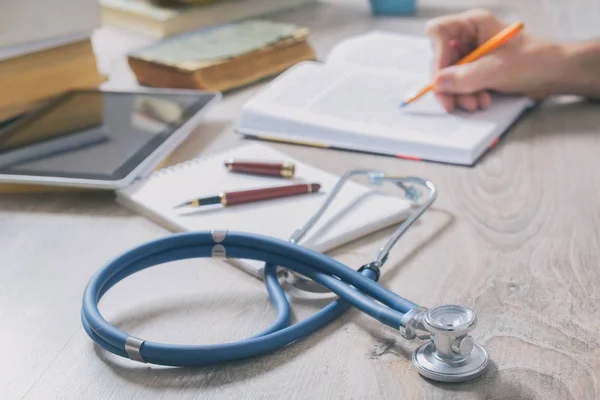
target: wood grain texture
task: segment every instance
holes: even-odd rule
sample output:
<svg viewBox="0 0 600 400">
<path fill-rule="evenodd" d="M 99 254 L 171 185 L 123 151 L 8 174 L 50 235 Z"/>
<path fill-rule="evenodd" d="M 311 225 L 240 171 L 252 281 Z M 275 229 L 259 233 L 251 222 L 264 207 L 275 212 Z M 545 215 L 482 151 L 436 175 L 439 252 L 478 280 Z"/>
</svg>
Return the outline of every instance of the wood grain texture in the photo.
<svg viewBox="0 0 600 400">
<path fill-rule="evenodd" d="M 396 332 L 353 310 L 315 335 L 267 356 L 233 364 L 194 369 L 177 369 L 142 365 L 107 354 L 92 343 L 81 328 L 79 317 L 81 295 L 89 278 L 104 263 L 133 246 L 169 234 L 166 230 L 117 206 L 111 193 L 20 194 L 0 197 L 0 397 L 8 399 L 248 399 L 457 399 L 594 399 L 600 397 L 600 268 L 600 229 L 598 155 L 600 148 L 600 105 L 591 103 L 556 100 L 546 103 L 528 113 L 476 167 L 465 168 L 285 145 L 273 145 L 301 160 L 338 174 L 355 167 L 370 167 L 428 177 L 439 186 L 440 196 L 434 207 L 395 248 L 381 279 L 387 287 L 425 306 L 457 302 L 474 308 L 481 320 L 473 335 L 491 352 L 492 364 L 485 376 L 465 384 L 438 384 L 419 377 L 409 358 L 417 343 L 404 341 Z M 101 311 L 121 328 L 145 339 L 184 343 L 215 343 L 243 338 L 267 326 L 274 314 L 261 282 L 225 264 L 205 259 L 172 263 L 136 274 L 115 287 L 101 303 Z M 520 16 L 535 33 L 569 39 L 599 36 L 600 3 L 594 0 L 462 1 L 420 1 L 420 13 L 414 18 L 371 18 L 365 1 L 331 0 L 323 4 L 276 15 L 277 20 L 307 24 L 313 32 L 311 41 L 321 58 L 344 36 L 377 28 L 420 34 L 428 17 L 481 5 L 507 16 Z M 185 144 L 170 158 L 174 162 L 228 148 L 240 140 L 232 131 L 242 104 L 262 87 L 263 83 L 229 94 Z M 389 230 L 344 247 L 333 255 L 342 262 L 357 266 L 368 261 Z M 305 318 L 326 301 L 291 292 L 296 319 Z M 126 80 L 120 75 L 112 77 L 121 83 Z"/>
</svg>

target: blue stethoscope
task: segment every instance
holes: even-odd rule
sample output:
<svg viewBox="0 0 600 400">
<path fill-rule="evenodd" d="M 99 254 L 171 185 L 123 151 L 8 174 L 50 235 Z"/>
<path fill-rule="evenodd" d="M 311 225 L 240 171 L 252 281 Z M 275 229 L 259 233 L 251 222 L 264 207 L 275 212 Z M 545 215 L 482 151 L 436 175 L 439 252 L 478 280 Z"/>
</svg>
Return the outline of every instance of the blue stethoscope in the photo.
<svg viewBox="0 0 600 400">
<path fill-rule="evenodd" d="M 217 231 L 176 234 L 144 244 L 125 253 L 108 263 L 91 278 L 84 292 L 81 315 L 83 327 L 92 340 L 109 352 L 136 361 L 153 364 L 186 367 L 209 365 L 257 356 L 280 348 L 308 336 L 340 316 L 351 307 L 357 308 L 384 324 L 398 330 L 403 337 L 409 340 L 419 339 L 427 341 L 414 351 L 412 358 L 420 373 L 430 379 L 446 382 L 459 382 L 475 378 L 484 372 L 489 362 L 489 354 L 468 333 L 476 327 L 477 318 L 470 308 L 454 305 L 444 305 L 429 309 L 418 305 L 396 294 L 377 283 L 381 268 L 386 261 L 390 250 L 407 229 L 429 208 L 436 198 L 436 187 L 429 181 L 420 178 L 389 176 L 379 171 L 367 170 L 355 170 L 347 173 L 339 180 L 315 215 L 301 228 L 294 232 L 289 241 L 244 232 Z M 248 339 L 231 343 L 211 345 L 181 345 L 157 343 L 133 337 L 108 323 L 99 312 L 98 304 L 104 294 L 118 282 L 139 271 L 157 265 L 178 260 L 204 257 L 247 259 L 265 262 L 264 279 L 267 290 L 276 311 L 276 318 L 269 328 Z M 363 266 L 357 271 L 327 256 L 297 244 L 322 215 L 345 183 L 351 178 L 359 175 L 367 175 L 371 184 L 380 185 L 387 181 L 399 186 L 416 208 L 415 212 L 403 222 L 379 251 L 372 262 Z M 284 271 L 289 282 L 302 289 L 316 292 L 326 290 L 333 292 L 339 297 L 309 318 L 290 326 L 290 305 L 278 278 L 280 269 Z M 428 197 L 421 203 L 421 192 L 414 184 L 428 188 Z"/>
</svg>

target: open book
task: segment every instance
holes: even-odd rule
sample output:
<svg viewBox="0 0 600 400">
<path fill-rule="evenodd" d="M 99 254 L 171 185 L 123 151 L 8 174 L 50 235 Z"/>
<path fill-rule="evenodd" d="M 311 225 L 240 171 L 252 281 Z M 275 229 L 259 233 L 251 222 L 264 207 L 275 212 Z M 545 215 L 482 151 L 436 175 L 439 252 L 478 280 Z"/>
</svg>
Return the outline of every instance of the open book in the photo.
<svg viewBox="0 0 600 400">
<path fill-rule="evenodd" d="M 321 206 L 339 178 L 316 168 L 260 143 L 252 143 L 206 157 L 196 159 L 158 171 L 149 177 L 117 192 L 117 199 L 123 205 L 173 231 L 194 231 L 227 230 L 249 232 L 287 240 L 296 229 L 302 227 Z M 399 223 L 411 213 L 411 204 L 403 198 L 400 190 L 397 197 L 384 194 L 351 180 L 344 185 L 329 208 L 324 213 L 322 217 L 299 244 L 320 252 L 326 252 L 374 232 Z M 321 190 L 316 193 L 226 207 L 212 207 L 179 211 L 174 206 L 193 198 L 212 195 L 216 193 L 295 184 L 300 182 L 321 183 Z M 223 162 L 230 159 L 245 160 L 256 160 L 294 163 L 296 172 L 293 179 L 288 179 L 232 173 L 225 168 Z M 229 259 L 228 262 L 254 275 L 262 278 L 264 263 L 252 260 L 241 260 Z"/>
<path fill-rule="evenodd" d="M 291 68 L 274 80 L 261 92 L 245 104 L 237 131 L 245 135 L 258 138 L 389 155 L 403 158 L 428 160 L 448 163 L 472 165 L 509 127 L 532 102 L 527 98 L 493 95 L 493 105 L 488 110 L 471 113 L 459 111 L 447 114 L 431 93 L 404 108 L 399 107 L 405 97 L 429 83 L 433 55 L 429 41 L 425 38 L 375 31 L 367 34 L 346 39 L 335 47 L 323 64 L 315 62 L 303 62 Z"/>
</svg>

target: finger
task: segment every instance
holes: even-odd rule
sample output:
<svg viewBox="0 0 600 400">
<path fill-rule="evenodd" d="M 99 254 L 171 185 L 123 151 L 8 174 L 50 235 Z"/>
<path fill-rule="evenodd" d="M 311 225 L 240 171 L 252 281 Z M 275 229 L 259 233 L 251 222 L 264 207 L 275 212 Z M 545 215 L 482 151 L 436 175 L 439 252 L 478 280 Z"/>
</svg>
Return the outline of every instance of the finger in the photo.
<svg viewBox="0 0 600 400">
<path fill-rule="evenodd" d="M 456 15 L 452 15 L 435 18 L 428 21 L 426 26 L 426 30 L 429 37 L 434 40 L 441 39 L 446 43 L 453 39 L 460 39 L 464 35 L 472 37 L 476 37 L 476 29 L 472 25 L 468 18 L 464 16 L 454 14 Z"/>
<path fill-rule="evenodd" d="M 479 107 L 481 110 L 485 110 L 489 108 L 491 106 L 492 100 L 490 93 L 486 91 L 482 91 L 477 94 L 478 99 Z"/>
<path fill-rule="evenodd" d="M 476 43 L 476 39 L 473 37 L 466 37 L 466 36 L 456 41 L 456 52 L 463 57 L 474 50 L 477 46 Z M 455 60 L 458 61 L 460 60 Z"/>
<path fill-rule="evenodd" d="M 434 62 L 435 70 L 438 70 L 453 64 L 458 57 L 458 52 L 449 45 L 451 41 L 443 42 L 440 38 L 436 44 L 435 56 L 436 55 Z"/>
<path fill-rule="evenodd" d="M 458 53 L 459 51 L 460 53 L 460 46 L 458 41 L 454 39 L 450 40 L 449 44 L 452 49 Z"/>
<path fill-rule="evenodd" d="M 456 101 L 459 107 L 469 112 L 473 112 L 477 110 L 479 105 L 478 100 L 478 96 L 474 94 L 464 94 L 456 96 Z"/>
<path fill-rule="evenodd" d="M 454 95 L 442 93 L 435 93 L 435 96 L 442 106 L 447 112 L 453 112 L 456 107 L 456 100 Z"/>
<path fill-rule="evenodd" d="M 466 34 L 475 37 L 475 33 L 472 27 L 468 26 L 467 20 L 456 15 L 434 18 L 428 22 L 426 28 L 428 36 L 430 37 L 438 66 L 438 68 L 442 68 L 451 64 L 458 58 L 458 54 L 450 45 L 451 40 L 458 40 Z"/>
<path fill-rule="evenodd" d="M 433 80 L 435 79 L 438 73 L 439 69 L 438 61 L 435 57 L 431 60 L 429 69 L 430 73 L 430 79 Z"/>
<path fill-rule="evenodd" d="M 452 53 L 456 51 L 450 46 L 451 40 L 447 48 L 444 46 L 440 47 L 440 53 L 435 56 L 431 62 L 430 69 L 430 79 L 434 80 L 439 70 L 451 64 L 454 57 Z"/>
<path fill-rule="evenodd" d="M 458 94 L 471 94 L 486 89 L 493 89 L 498 78 L 500 75 L 496 63 L 491 57 L 483 58 L 474 62 L 462 65 L 455 65 L 440 70 L 434 80 L 435 91 Z"/>
<path fill-rule="evenodd" d="M 501 21 L 490 11 L 483 9 L 471 9 L 460 14 L 461 17 L 467 21 L 469 25 L 475 28 L 475 36 L 477 39 L 477 45 L 482 44 L 508 25 Z"/>
</svg>

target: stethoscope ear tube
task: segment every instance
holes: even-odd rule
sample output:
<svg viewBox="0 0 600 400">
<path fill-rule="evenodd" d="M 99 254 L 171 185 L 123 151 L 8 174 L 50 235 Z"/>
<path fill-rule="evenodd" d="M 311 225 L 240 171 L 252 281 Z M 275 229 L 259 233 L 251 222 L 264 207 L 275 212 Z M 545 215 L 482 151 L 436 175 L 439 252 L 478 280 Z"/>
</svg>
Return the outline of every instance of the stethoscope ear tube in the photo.
<svg viewBox="0 0 600 400">
<path fill-rule="evenodd" d="M 437 191 L 434 184 L 430 181 L 422 178 L 405 176 L 392 176 L 377 170 L 365 170 L 351 170 L 341 177 L 329 193 L 322 205 L 304 225 L 293 232 L 289 239 L 290 242 L 299 244 L 308 231 L 313 228 L 325 212 L 333 203 L 345 184 L 354 177 L 361 176 L 367 176 L 371 185 L 379 186 L 388 181 L 403 190 L 406 199 L 410 201 L 416 210 L 402 222 L 383 245 L 370 263 L 362 267 L 368 266 L 378 273 L 386 261 L 392 248 L 404 234 L 431 206 L 437 197 Z M 292 271 L 285 275 L 288 283 L 302 290 L 318 293 L 326 292 L 328 290 L 299 274 Z M 426 198 L 422 201 L 422 192 L 414 185 L 418 185 L 427 190 Z"/>
</svg>

